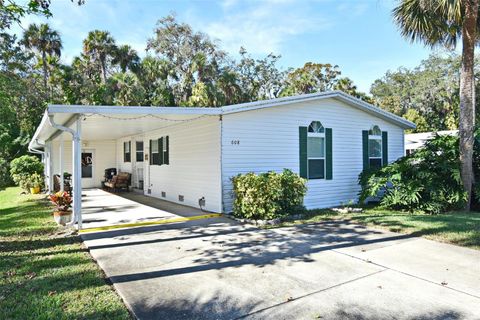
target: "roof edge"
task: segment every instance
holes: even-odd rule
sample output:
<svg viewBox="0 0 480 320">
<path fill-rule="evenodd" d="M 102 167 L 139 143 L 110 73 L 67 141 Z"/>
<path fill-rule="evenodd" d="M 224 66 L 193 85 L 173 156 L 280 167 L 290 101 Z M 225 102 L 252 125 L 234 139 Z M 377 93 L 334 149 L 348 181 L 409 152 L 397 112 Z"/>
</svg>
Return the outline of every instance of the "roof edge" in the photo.
<svg viewBox="0 0 480 320">
<path fill-rule="evenodd" d="M 221 114 L 221 108 L 204 107 L 167 107 L 161 106 L 157 107 L 151 106 L 94 106 L 90 105 L 86 106 L 80 105 L 48 105 L 47 110 L 49 114 L 60 113 L 73 113 L 96 114 L 105 113 L 128 114 L 193 114 L 216 115 Z"/>
<path fill-rule="evenodd" d="M 289 104 L 332 98 L 336 98 L 353 106 L 381 117 L 386 120 L 394 123 L 405 129 L 412 129 L 417 128 L 415 124 L 405 119 L 366 102 L 341 91 L 327 91 L 329 92 L 324 92 L 300 95 L 288 97 L 272 99 L 239 104 L 222 107 L 224 114 L 228 114 L 278 106 Z"/>
</svg>

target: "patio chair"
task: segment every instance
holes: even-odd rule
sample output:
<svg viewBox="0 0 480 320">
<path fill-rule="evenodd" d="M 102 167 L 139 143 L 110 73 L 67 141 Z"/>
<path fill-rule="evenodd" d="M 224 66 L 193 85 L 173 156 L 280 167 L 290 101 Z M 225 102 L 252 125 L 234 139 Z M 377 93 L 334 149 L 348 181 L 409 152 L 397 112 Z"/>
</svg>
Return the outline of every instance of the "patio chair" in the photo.
<svg viewBox="0 0 480 320">
<path fill-rule="evenodd" d="M 124 189 L 129 192 L 129 188 L 131 179 L 131 174 L 127 172 L 121 172 L 111 178 L 111 181 L 107 181 L 104 183 L 105 187 L 110 189 L 114 191 L 115 192 Z"/>
<path fill-rule="evenodd" d="M 53 177 L 54 183 L 54 190 L 52 191 L 56 192 L 60 191 L 60 176 L 59 174 L 55 174 Z M 72 194 L 72 188 L 69 182 L 68 182 L 64 180 L 64 191 L 68 192 L 71 196 Z"/>
</svg>

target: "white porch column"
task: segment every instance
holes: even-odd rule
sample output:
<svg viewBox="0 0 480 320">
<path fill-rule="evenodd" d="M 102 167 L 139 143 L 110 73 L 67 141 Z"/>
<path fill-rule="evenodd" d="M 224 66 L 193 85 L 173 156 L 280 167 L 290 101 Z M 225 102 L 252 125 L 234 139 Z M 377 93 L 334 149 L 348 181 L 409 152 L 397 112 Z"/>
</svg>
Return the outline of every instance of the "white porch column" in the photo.
<svg viewBox="0 0 480 320">
<path fill-rule="evenodd" d="M 64 178 L 63 174 L 64 170 L 63 156 L 64 148 L 64 142 L 63 135 L 60 135 L 59 154 L 59 162 L 60 180 L 60 191 L 64 192 Z"/>
<path fill-rule="evenodd" d="M 45 164 L 46 171 L 45 169 L 47 176 L 48 190 L 50 193 L 53 192 L 54 188 L 53 172 L 52 153 L 52 144 L 49 140 L 45 145 Z"/>
<path fill-rule="evenodd" d="M 81 172 L 81 134 L 81 124 L 82 118 L 79 116 L 76 121 L 76 134 L 73 135 L 73 150 L 72 154 L 73 170 L 73 209 L 74 219 L 76 219 L 78 224 L 78 230 L 82 229 L 81 203 L 82 199 Z"/>
</svg>

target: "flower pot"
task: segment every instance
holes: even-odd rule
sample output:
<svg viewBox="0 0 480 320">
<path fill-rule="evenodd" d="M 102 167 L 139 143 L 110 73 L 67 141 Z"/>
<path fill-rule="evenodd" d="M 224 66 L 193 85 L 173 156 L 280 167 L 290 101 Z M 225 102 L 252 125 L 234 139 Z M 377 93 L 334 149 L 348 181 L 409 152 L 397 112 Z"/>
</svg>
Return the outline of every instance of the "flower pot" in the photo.
<svg viewBox="0 0 480 320">
<path fill-rule="evenodd" d="M 72 221 L 72 211 L 56 211 L 52 214 L 54 215 L 54 220 L 55 220 L 57 224 L 64 226 L 68 223 Z"/>
<path fill-rule="evenodd" d="M 40 193 L 40 189 L 41 191 L 40 187 L 33 187 L 31 188 L 30 189 L 30 193 L 32 194 L 36 194 Z"/>
</svg>

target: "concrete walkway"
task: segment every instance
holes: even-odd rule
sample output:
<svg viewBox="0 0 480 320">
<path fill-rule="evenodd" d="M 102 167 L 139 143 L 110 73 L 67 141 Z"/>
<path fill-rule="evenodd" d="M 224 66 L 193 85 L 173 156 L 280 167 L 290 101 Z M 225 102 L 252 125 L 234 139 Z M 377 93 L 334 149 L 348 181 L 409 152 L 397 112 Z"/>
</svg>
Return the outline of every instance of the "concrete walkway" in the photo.
<svg viewBox="0 0 480 320">
<path fill-rule="evenodd" d="M 100 189 L 87 189 L 82 191 L 82 207 L 83 229 L 96 228 L 122 224 L 164 220 L 181 216 L 188 217 L 206 214 L 199 209 L 188 207 L 165 201 L 133 192 L 124 192 L 117 194 L 110 193 Z"/>
<path fill-rule="evenodd" d="M 333 222 L 270 230 L 263 230 L 241 225 L 225 217 L 181 223 L 86 234 L 82 236 L 92 255 L 98 262 L 135 316 L 141 319 L 451 319 L 480 319 L 480 252 L 469 249 L 362 227 L 341 222 Z"/>
</svg>

